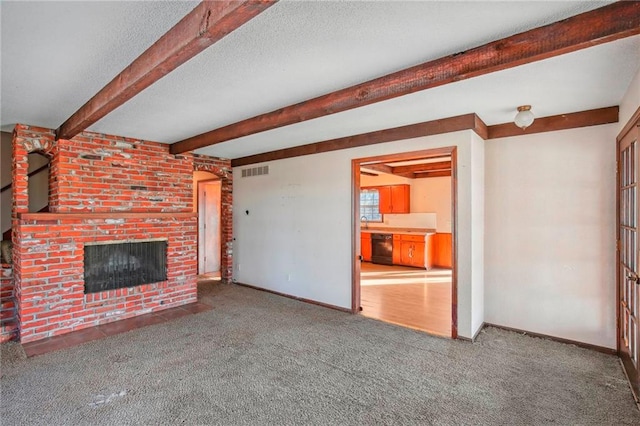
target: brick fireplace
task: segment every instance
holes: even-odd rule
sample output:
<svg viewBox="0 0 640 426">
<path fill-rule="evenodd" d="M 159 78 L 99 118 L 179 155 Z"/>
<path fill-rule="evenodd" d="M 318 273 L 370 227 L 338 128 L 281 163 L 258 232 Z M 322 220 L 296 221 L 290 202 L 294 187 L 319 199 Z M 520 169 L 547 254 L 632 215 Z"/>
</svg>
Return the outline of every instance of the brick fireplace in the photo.
<svg viewBox="0 0 640 426">
<path fill-rule="evenodd" d="M 193 170 L 205 170 L 215 173 L 222 181 L 223 200 L 221 221 L 222 233 L 221 271 L 223 280 L 230 280 L 232 271 L 231 184 L 230 161 L 189 154 L 172 155 L 165 144 L 86 132 L 70 140 L 55 140 L 53 130 L 18 124 L 14 130 L 12 171 L 13 183 L 12 230 L 15 297 L 21 342 L 25 343 L 193 302 L 197 300 L 197 218 L 193 204 Z M 143 241 L 166 241 L 166 280 L 158 282 L 87 293 L 84 282 L 85 247 L 98 244 L 134 243 Z M 27 160 L 29 152 L 43 152 L 50 160 L 49 193 L 49 213 L 28 212 Z"/>
</svg>

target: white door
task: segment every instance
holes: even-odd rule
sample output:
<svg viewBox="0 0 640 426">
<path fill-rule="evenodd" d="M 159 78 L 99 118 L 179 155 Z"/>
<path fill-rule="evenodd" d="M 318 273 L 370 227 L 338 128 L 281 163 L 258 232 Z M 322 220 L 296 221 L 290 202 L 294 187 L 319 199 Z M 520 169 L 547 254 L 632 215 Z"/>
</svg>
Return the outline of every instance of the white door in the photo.
<svg viewBox="0 0 640 426">
<path fill-rule="evenodd" d="M 207 181 L 198 183 L 198 210 L 199 222 L 198 239 L 199 243 L 198 252 L 199 261 L 198 272 L 200 274 L 218 272 L 220 269 L 221 247 L 220 242 L 220 218 L 221 196 L 221 181 Z"/>
</svg>

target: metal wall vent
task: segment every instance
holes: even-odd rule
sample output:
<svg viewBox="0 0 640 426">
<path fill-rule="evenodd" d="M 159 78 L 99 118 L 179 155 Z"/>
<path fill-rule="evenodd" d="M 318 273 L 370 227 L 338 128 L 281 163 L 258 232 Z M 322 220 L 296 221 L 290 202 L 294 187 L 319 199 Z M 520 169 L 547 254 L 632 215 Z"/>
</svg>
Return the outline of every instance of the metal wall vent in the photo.
<svg viewBox="0 0 640 426">
<path fill-rule="evenodd" d="M 269 174 L 269 166 L 267 165 L 265 166 L 261 166 L 252 168 L 244 169 L 242 171 L 242 177 L 249 177 L 256 176 L 265 175 Z"/>
</svg>

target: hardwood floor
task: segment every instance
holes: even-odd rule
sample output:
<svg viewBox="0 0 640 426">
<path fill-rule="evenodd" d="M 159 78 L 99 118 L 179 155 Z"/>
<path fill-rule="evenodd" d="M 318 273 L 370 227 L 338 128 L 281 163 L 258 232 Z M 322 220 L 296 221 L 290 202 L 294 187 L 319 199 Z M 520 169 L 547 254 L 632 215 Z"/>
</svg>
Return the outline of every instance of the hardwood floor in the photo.
<svg viewBox="0 0 640 426">
<path fill-rule="evenodd" d="M 361 297 L 362 315 L 403 326 L 446 337 L 451 337 L 451 269 L 443 269 L 437 268 L 427 271 L 422 269 L 396 266 L 377 265 L 364 261 L 361 266 Z"/>
<path fill-rule="evenodd" d="M 203 274 L 199 274 L 197 278 L 198 279 L 198 283 L 208 281 L 220 281 L 221 279 L 221 273 L 222 272 L 218 271 L 216 272 L 212 272 Z"/>
</svg>

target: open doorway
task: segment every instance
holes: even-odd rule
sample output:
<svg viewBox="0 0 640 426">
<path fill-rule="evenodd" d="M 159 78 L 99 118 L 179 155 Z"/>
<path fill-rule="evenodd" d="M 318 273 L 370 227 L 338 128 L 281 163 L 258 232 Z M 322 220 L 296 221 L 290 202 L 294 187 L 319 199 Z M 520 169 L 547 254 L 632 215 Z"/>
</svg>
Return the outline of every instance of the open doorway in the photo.
<svg viewBox="0 0 640 426">
<path fill-rule="evenodd" d="M 198 215 L 198 274 L 200 278 L 213 279 L 220 279 L 221 275 L 221 180 L 208 172 L 196 172 L 194 176 L 196 191 L 196 199 L 194 204 L 196 207 Z"/>
<path fill-rule="evenodd" d="M 354 204 L 354 262 L 352 310 L 365 316 L 449 338 L 457 338 L 457 295 L 455 255 L 456 147 L 447 148 L 365 158 L 353 160 Z"/>
<path fill-rule="evenodd" d="M 50 160 L 48 156 L 38 151 L 28 153 L 28 190 L 29 212 L 35 213 L 40 212 L 48 212 L 49 204 L 49 174 Z"/>
</svg>

